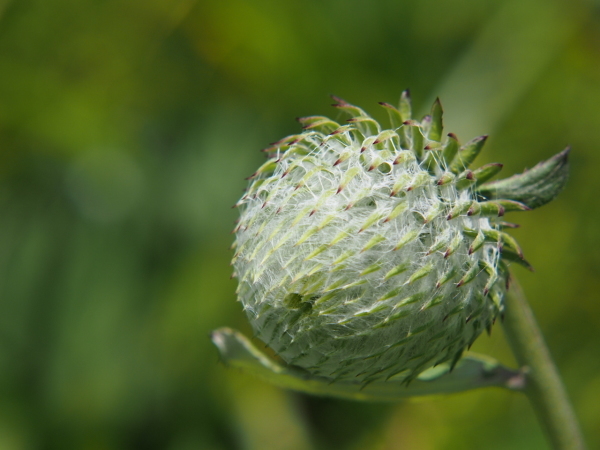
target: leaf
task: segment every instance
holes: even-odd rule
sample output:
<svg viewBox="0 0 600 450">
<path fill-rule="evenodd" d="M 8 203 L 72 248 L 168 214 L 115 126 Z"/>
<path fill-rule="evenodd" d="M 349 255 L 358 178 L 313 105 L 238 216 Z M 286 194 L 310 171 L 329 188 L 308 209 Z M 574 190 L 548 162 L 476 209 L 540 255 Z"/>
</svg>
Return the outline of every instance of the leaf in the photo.
<svg viewBox="0 0 600 450">
<path fill-rule="evenodd" d="M 450 169 L 453 173 L 457 174 L 468 168 L 479 154 L 481 151 L 487 139 L 487 135 L 480 136 L 473 139 L 461 147 L 452 163 L 450 165 Z"/>
<path fill-rule="evenodd" d="M 563 189 L 567 181 L 569 168 L 568 159 L 570 148 L 566 149 L 545 161 L 539 163 L 531 169 L 505 179 L 483 184 L 475 191 L 487 199 L 508 199 L 520 202 L 532 209 L 542 206 L 555 198 Z"/>
<path fill-rule="evenodd" d="M 439 98 L 436 98 L 431 110 L 431 115 L 432 121 L 431 126 L 428 137 L 431 140 L 439 142 L 441 140 L 443 127 L 442 117 L 443 115 L 443 110 Z"/>
<path fill-rule="evenodd" d="M 525 377 L 523 372 L 510 369 L 502 365 L 493 359 L 482 355 L 468 354 L 459 361 L 451 372 L 449 363 L 444 363 L 424 371 L 407 386 L 403 381 L 375 381 L 367 385 L 347 382 L 333 382 L 325 378 L 312 376 L 301 368 L 285 365 L 275 361 L 258 349 L 242 334 L 230 328 L 220 328 L 211 333 L 211 339 L 220 352 L 222 360 L 226 365 L 252 374 L 283 388 L 291 389 L 309 394 L 365 401 L 396 401 L 409 397 L 453 393 L 482 387 L 495 386 L 521 391 L 525 386 Z"/>
</svg>

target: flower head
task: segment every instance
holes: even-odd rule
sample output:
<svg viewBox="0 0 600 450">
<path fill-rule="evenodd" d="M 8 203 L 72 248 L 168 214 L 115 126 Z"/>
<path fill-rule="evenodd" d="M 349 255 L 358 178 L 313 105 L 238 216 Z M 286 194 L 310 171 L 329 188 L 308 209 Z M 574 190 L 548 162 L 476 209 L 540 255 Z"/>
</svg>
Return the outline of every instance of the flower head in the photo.
<svg viewBox="0 0 600 450">
<path fill-rule="evenodd" d="M 419 122 L 412 119 L 410 97 L 404 92 L 398 108 L 382 102 L 389 113 L 392 127 L 385 129 L 361 109 L 337 98 L 336 108 L 351 115 L 344 126 L 324 116 L 301 117 L 302 133 L 284 138 L 265 150 L 270 159 L 253 174 L 247 191 L 238 203 L 242 215 L 236 228 L 234 267 L 239 283 L 237 292 L 257 337 L 273 349 L 286 363 L 301 367 L 314 376 L 365 383 L 382 379 L 411 380 L 427 367 L 446 361 L 455 363 L 485 328 L 489 330 L 504 307 L 503 300 L 509 276 L 506 261 L 516 261 L 528 266 L 516 241 L 504 231 L 504 212 L 531 209 L 522 197 L 523 185 L 531 186 L 531 172 L 537 181 L 543 178 L 538 168 L 503 182 L 483 184 L 501 170 L 502 164 L 488 164 L 472 171 L 469 167 L 486 142 L 486 136 L 476 138 L 461 146 L 454 134 L 442 134 L 442 109 L 439 100 L 434 103 L 431 113 Z M 512 197 L 502 195 L 512 188 Z"/>
</svg>

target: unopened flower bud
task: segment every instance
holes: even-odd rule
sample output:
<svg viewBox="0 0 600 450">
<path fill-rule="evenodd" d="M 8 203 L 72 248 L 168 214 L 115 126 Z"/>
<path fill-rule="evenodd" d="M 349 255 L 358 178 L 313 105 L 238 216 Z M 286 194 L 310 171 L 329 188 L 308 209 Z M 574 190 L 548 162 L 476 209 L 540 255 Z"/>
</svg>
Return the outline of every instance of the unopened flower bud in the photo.
<svg viewBox="0 0 600 450">
<path fill-rule="evenodd" d="M 236 228 L 234 267 L 239 283 L 237 293 L 257 337 L 274 350 L 287 364 L 301 367 L 314 376 L 364 383 L 392 379 L 408 382 L 426 368 L 447 361 L 454 364 L 485 328 L 489 330 L 502 310 L 508 277 L 507 260 L 527 265 L 517 241 L 504 231 L 502 217 L 506 212 L 527 210 L 553 198 L 564 183 L 567 151 L 521 175 L 494 183 L 483 184 L 500 171 L 502 165 L 496 163 L 469 169 L 487 139 L 483 135 L 461 146 L 454 134 L 442 134 L 442 107 L 437 100 L 430 115 L 419 122 L 412 118 L 410 99 L 405 91 L 398 107 L 383 103 L 391 118 L 391 128 L 385 129 L 361 109 L 337 98 L 334 107 L 351 115 L 343 126 L 326 117 L 315 116 L 299 119 L 304 131 L 276 142 L 266 151 L 270 159 L 253 174 L 247 191 L 237 205 L 242 213 Z M 547 195 L 542 202 L 534 191 L 543 188 Z M 536 204 L 528 205 L 526 199 L 533 197 Z"/>
</svg>

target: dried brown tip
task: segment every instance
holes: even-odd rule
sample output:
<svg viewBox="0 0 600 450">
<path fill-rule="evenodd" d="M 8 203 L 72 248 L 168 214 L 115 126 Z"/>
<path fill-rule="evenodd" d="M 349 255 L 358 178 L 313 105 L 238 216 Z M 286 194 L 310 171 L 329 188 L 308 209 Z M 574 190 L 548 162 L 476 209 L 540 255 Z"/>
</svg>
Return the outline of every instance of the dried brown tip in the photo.
<svg viewBox="0 0 600 450">
<path fill-rule="evenodd" d="M 332 106 L 336 107 L 343 106 L 347 106 L 350 104 L 341 98 L 334 95 L 330 95 L 330 96 L 333 100 L 337 102 L 337 104 L 333 104 Z"/>
</svg>

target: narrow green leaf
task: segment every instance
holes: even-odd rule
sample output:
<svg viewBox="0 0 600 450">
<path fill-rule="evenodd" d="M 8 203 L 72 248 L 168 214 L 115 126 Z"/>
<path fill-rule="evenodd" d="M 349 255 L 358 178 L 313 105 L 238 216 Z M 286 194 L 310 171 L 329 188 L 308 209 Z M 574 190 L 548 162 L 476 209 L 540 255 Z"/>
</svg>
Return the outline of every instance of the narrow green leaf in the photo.
<svg viewBox="0 0 600 450">
<path fill-rule="evenodd" d="M 412 119 L 412 106 L 411 101 L 410 92 L 407 88 L 406 90 L 402 92 L 399 103 L 399 107 L 398 109 L 400 113 L 403 122 Z"/>
<path fill-rule="evenodd" d="M 445 143 L 442 151 L 442 155 L 443 159 L 448 167 L 450 166 L 454 159 L 458 151 L 459 147 L 459 143 L 457 137 L 453 133 L 449 133 L 447 139 L 446 143 Z"/>
<path fill-rule="evenodd" d="M 475 179 L 475 186 L 478 186 L 487 181 L 499 173 L 503 169 L 503 164 L 499 163 L 489 163 L 491 164 L 486 164 L 473 171 L 473 175 Z"/>
<path fill-rule="evenodd" d="M 418 161 L 422 161 L 424 152 L 424 137 L 421 131 L 421 127 L 417 125 L 415 126 L 411 126 L 411 137 L 412 141 L 411 143 L 411 147 Z"/>
<path fill-rule="evenodd" d="M 483 355 L 467 354 L 456 365 L 452 371 L 449 363 L 444 363 L 424 371 L 415 378 L 408 386 L 402 381 L 396 381 L 392 378 L 388 381 L 376 380 L 366 385 L 359 382 L 332 382 L 326 378 L 312 376 L 304 370 L 277 362 L 255 347 L 245 336 L 234 330 L 227 328 L 221 328 L 212 332 L 211 339 L 218 349 L 222 360 L 226 365 L 257 376 L 280 387 L 315 395 L 365 401 L 396 401 L 410 397 L 454 393 L 483 387 L 496 386 L 516 390 L 524 389 L 526 380 L 523 372 L 507 368 L 491 358 Z"/>
<path fill-rule="evenodd" d="M 472 139 L 463 146 L 462 146 L 453 162 L 450 166 L 450 170 L 454 173 L 458 173 L 469 167 L 481 151 L 487 139 L 486 135 Z"/>
<path fill-rule="evenodd" d="M 386 109 L 389 115 L 390 122 L 393 129 L 397 129 L 401 127 L 404 120 L 403 120 L 400 112 L 397 108 L 390 104 L 385 102 L 380 102 L 379 104 Z"/>
<path fill-rule="evenodd" d="M 340 124 L 324 116 L 309 116 L 305 117 L 300 117 L 296 119 L 302 126 L 304 130 L 316 129 L 325 133 L 329 133 L 339 128 Z"/>
<path fill-rule="evenodd" d="M 429 139 L 435 141 L 441 141 L 441 139 L 443 128 L 443 124 L 442 120 L 443 110 L 439 98 L 436 98 L 431 110 L 431 125 L 428 136 Z"/>
<path fill-rule="evenodd" d="M 544 205 L 556 197 L 563 189 L 567 181 L 569 168 L 568 159 L 570 148 L 566 149 L 545 161 L 539 163 L 531 169 L 505 179 L 481 185 L 476 192 L 487 199 L 510 199 L 523 203 L 532 209 Z"/>
<path fill-rule="evenodd" d="M 479 204 L 480 209 L 479 214 L 486 216 L 495 216 L 502 217 L 506 212 L 517 211 L 527 211 L 531 209 L 531 208 L 524 204 L 520 202 L 512 200 L 498 199 L 500 200 L 493 200 L 481 202 Z"/>
<path fill-rule="evenodd" d="M 503 249 L 501 253 L 502 260 L 511 262 L 516 263 L 524 267 L 533 273 L 535 271 L 532 265 L 528 261 L 524 259 L 519 255 L 507 249 Z"/>
</svg>

